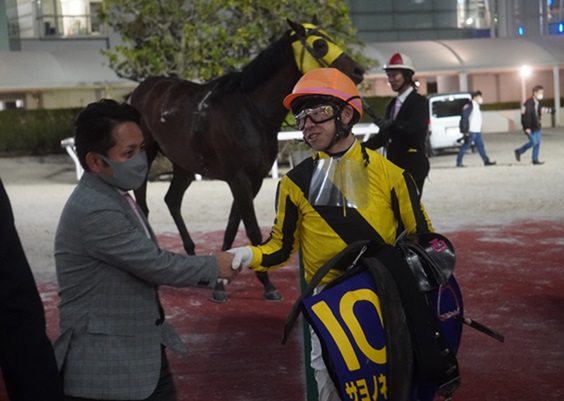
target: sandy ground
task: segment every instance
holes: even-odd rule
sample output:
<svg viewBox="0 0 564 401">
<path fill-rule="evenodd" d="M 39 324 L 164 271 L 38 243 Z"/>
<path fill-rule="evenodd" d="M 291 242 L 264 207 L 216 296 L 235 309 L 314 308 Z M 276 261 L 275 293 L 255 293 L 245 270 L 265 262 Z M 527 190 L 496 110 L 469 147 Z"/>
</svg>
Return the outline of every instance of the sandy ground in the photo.
<svg viewBox="0 0 564 401">
<path fill-rule="evenodd" d="M 455 168 L 456 153 L 447 153 L 431 158 L 431 171 L 424 189 L 423 202 L 436 230 L 440 232 L 454 232 L 458 227 L 498 225 L 517 220 L 533 220 L 564 221 L 564 129 L 544 129 L 540 157 L 546 164 L 539 166 L 531 165 L 531 150 L 523 155 L 519 164 L 514 157 L 513 151 L 527 140 L 521 132 L 485 134 L 484 139 L 487 152 L 491 160 L 497 161 L 497 166 L 485 167 L 477 153 L 467 153 L 464 159 L 465 168 Z M 30 263 L 38 281 L 54 279 L 53 243 L 56 227 L 63 205 L 76 184 L 76 176 L 73 161 L 66 155 L 43 157 L 0 158 L 0 175 L 6 187 L 12 203 L 17 227 Z M 193 183 L 186 193 L 183 204 L 183 215 L 190 231 L 204 231 L 224 229 L 232 200 L 227 184 L 223 182 L 206 180 Z M 169 182 L 150 182 L 149 191 L 150 222 L 157 233 L 177 232 L 163 200 Z M 267 178 L 255 201 L 259 225 L 270 228 L 274 217 L 274 198 L 277 180 Z"/>
</svg>

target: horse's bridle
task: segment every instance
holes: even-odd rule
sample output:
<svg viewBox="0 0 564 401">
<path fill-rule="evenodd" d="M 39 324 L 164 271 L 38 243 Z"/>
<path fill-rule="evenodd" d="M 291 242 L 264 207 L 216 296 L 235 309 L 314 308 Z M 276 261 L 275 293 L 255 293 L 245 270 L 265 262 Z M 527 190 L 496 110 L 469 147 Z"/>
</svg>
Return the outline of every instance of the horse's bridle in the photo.
<svg viewBox="0 0 564 401">
<path fill-rule="evenodd" d="M 294 38 L 292 42 L 299 41 L 302 47 L 299 57 L 298 69 L 303 73 L 308 72 L 304 70 L 304 59 L 306 55 L 306 51 L 310 54 L 319 65 L 321 67 L 328 67 L 332 64 L 325 61 L 325 57 L 331 52 L 328 50 L 321 56 L 318 55 L 316 50 L 307 42 L 307 38 L 313 36 L 317 36 L 326 41 L 338 47 L 337 43 L 326 34 L 319 29 L 320 28 L 314 27 L 316 28 L 306 28 L 306 33 L 304 37 L 300 35 L 294 31 Z M 343 53 L 343 50 L 339 48 L 340 52 L 335 58 L 335 59 Z"/>
</svg>

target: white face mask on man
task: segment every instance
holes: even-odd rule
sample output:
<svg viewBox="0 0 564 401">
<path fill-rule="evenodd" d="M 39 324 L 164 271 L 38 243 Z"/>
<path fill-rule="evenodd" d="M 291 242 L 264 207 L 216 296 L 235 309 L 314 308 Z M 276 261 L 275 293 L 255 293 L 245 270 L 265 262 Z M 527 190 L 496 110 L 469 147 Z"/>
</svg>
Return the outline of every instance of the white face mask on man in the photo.
<svg viewBox="0 0 564 401">
<path fill-rule="evenodd" d="M 147 152 L 143 151 L 124 161 L 118 161 L 110 159 L 102 155 L 98 155 L 113 169 L 113 175 L 111 176 L 103 174 L 98 175 L 101 179 L 111 185 L 126 191 L 138 189 L 143 183 L 146 177 L 148 170 L 148 165 L 146 153 Z"/>
<path fill-rule="evenodd" d="M 540 101 L 541 100 L 542 100 L 544 96 L 543 95 L 541 92 L 540 94 L 538 94 L 536 95 L 536 99 Z"/>
</svg>

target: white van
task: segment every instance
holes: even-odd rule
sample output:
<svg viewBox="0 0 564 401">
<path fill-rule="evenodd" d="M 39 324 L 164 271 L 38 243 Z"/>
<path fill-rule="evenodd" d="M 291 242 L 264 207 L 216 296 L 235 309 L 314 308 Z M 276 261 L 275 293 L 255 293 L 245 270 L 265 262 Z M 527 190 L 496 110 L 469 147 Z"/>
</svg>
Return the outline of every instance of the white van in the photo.
<svg viewBox="0 0 564 401">
<path fill-rule="evenodd" d="M 428 96 L 430 116 L 429 123 L 429 129 L 427 141 L 427 152 L 429 156 L 436 155 L 439 151 L 450 148 L 459 148 L 464 142 L 460 140 L 463 134 L 460 131 L 459 126 L 462 108 L 465 104 L 471 100 L 471 93 L 449 93 L 447 94 L 434 94 Z"/>
</svg>

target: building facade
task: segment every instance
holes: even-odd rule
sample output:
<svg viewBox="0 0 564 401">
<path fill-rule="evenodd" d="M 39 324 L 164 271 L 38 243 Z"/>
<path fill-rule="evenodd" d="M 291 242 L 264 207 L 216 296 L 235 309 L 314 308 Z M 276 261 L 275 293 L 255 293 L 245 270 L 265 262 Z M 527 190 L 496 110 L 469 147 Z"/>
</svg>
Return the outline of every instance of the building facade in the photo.
<svg viewBox="0 0 564 401">
<path fill-rule="evenodd" d="M 110 48 L 120 41 L 118 35 L 112 35 L 104 24 L 100 23 L 97 14 L 103 0 L 0 0 L 0 110 L 8 108 L 57 108 L 80 107 L 104 97 L 113 98 L 124 98 L 137 84 L 119 77 L 107 66 L 106 58 L 99 50 Z"/>
<path fill-rule="evenodd" d="M 366 42 L 380 42 L 457 39 L 512 37 L 533 37 L 547 35 L 563 35 L 563 0 L 377 0 L 348 0 L 352 22 L 359 32 L 359 37 Z"/>
<path fill-rule="evenodd" d="M 546 86 L 548 96 L 560 97 L 564 56 L 559 54 L 558 49 L 564 38 L 562 0 L 347 0 L 352 20 L 360 38 L 367 43 L 366 54 L 383 64 L 396 51 L 403 51 L 415 59 L 421 94 L 452 91 L 487 90 L 489 99 L 498 102 L 520 100 L 523 90 L 528 94 L 528 86 L 538 82 Z M 16 107 L 35 108 L 78 107 L 103 97 L 121 97 L 134 88 L 136 83 L 118 78 L 107 66 L 107 61 L 99 49 L 111 49 L 121 40 L 97 19 L 102 0 L 2 0 L 0 4 L 0 71 L 5 71 L 0 77 L 0 109 Z M 365 94 L 385 96 L 392 94 L 381 68 L 373 68 L 366 76 Z M 510 57 L 498 58 L 489 56 L 485 49 L 519 48 L 520 42 L 532 59 Z M 524 84 L 518 73 L 523 64 L 531 64 L 533 75 Z M 57 70 L 50 75 L 40 71 Z M 540 56 L 544 57 L 542 64 L 538 62 Z"/>
</svg>

